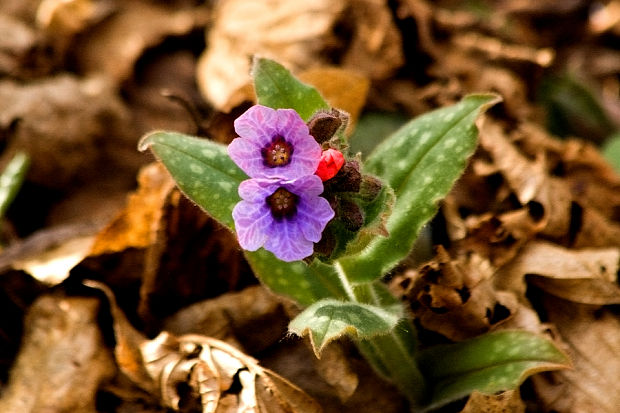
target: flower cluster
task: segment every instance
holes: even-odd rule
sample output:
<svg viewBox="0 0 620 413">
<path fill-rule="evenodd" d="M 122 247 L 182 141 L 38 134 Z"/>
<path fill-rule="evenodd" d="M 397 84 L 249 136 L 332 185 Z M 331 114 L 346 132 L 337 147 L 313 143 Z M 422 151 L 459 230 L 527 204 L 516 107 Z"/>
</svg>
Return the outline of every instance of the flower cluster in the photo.
<svg viewBox="0 0 620 413">
<path fill-rule="evenodd" d="M 238 118 L 233 125 L 239 137 L 233 140 L 228 149 L 229 157 L 251 178 L 242 182 L 239 187 L 239 194 L 242 199 L 233 209 L 233 217 L 239 242 L 242 248 L 253 252 L 262 246 L 283 261 L 296 261 L 312 255 L 315 243 L 319 241 L 327 224 L 336 215 L 327 200 L 320 196 L 324 190 L 322 179 L 316 173 L 320 164 L 327 162 L 321 170 L 336 170 L 334 164 L 342 163 L 331 154 L 326 159 L 317 140 L 309 133 L 308 126 L 293 109 L 273 109 L 256 104 Z M 329 176 L 332 172 L 324 172 L 323 176 Z"/>
</svg>

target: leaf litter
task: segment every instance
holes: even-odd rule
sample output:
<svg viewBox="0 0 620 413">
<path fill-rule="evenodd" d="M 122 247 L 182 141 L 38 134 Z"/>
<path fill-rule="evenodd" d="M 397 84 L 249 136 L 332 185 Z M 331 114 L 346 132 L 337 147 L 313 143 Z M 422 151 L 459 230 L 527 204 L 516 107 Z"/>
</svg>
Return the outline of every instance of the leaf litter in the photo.
<svg viewBox="0 0 620 413">
<path fill-rule="evenodd" d="M 224 144 L 234 138 L 231 121 L 255 99 L 248 83 L 249 56 L 256 53 L 276 58 L 317 88 L 334 104 L 363 119 L 367 112 L 414 115 L 455 102 L 467 93 L 489 91 L 502 94 L 504 103 L 491 111 L 480 126 L 480 147 L 432 223 L 427 244 L 400 265 L 389 284 L 416 316 L 423 345 L 462 340 L 489 331 L 518 328 L 546 334 L 571 356 L 574 369 L 532 376 L 521 393 L 473 397 L 448 411 L 523 411 L 523 405 L 564 412 L 615 411 L 620 360 L 617 355 L 620 236 L 620 179 L 601 155 L 597 146 L 619 127 L 620 53 L 614 43 L 620 35 L 617 1 L 561 3 L 540 1 L 469 2 L 408 0 L 395 1 L 344 0 L 303 6 L 290 0 L 261 4 L 239 0 L 212 2 L 83 1 L 3 2 L 0 14 L 0 96 L 0 135 L 3 145 L 2 166 L 20 149 L 33 158 L 25 186 L 2 224 L 1 287 L 6 316 L 0 324 L 0 405 L 3 411 L 165 411 L 165 407 L 187 411 L 237 411 L 240 405 L 259 411 L 317 411 L 318 407 L 300 388 L 315 398 L 325 411 L 403 411 L 403 401 L 393 388 L 379 380 L 345 341 L 329 345 L 321 360 L 314 360 L 307 345 L 285 338 L 285 325 L 298 309 L 257 286 L 232 236 L 183 198 L 162 169 L 134 150 L 138 137 L 154 128 L 204 132 Z M 26 263 L 43 263 L 50 277 L 39 279 Z M 93 279 L 103 295 L 79 285 Z M 67 255 L 74 258 L 56 267 L 46 264 Z M 545 94 L 553 99 L 538 99 L 544 80 L 550 78 Z M 558 75 L 570 73 L 574 88 Z M 587 90 L 591 97 L 564 95 Z"/>
</svg>

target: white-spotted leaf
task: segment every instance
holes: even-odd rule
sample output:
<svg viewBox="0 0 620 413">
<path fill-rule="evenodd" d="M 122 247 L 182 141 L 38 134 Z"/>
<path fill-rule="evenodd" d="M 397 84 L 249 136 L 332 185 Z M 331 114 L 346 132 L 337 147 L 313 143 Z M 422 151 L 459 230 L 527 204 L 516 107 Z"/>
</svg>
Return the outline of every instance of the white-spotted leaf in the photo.
<svg viewBox="0 0 620 413">
<path fill-rule="evenodd" d="M 439 202 L 450 190 L 456 180 L 464 170 L 467 160 L 476 147 L 478 134 L 475 122 L 482 113 L 501 99 L 496 94 L 469 95 L 453 106 L 436 110 L 412 120 L 376 147 L 365 162 L 365 171 L 377 175 L 395 190 L 396 199 L 386 226 L 390 237 L 377 237 L 359 254 L 342 258 L 339 263 L 349 279 L 355 282 L 364 282 L 380 278 L 408 254 L 422 226 L 435 215 Z"/>
<path fill-rule="evenodd" d="M 272 60 L 259 57 L 255 57 L 251 73 L 254 81 L 255 89 L 259 104 L 276 109 L 283 108 L 289 108 L 293 109 L 306 121 L 316 112 L 322 109 L 328 109 L 329 105 L 315 88 L 301 82 L 296 78 L 282 65 Z"/>
<path fill-rule="evenodd" d="M 322 350 L 328 343 L 346 334 L 361 339 L 368 339 L 383 334 L 388 334 L 394 329 L 402 315 L 397 307 L 393 307 L 388 310 L 384 308 L 353 302 L 345 302 L 332 299 L 326 299 L 314 303 L 297 316 L 289 325 L 289 331 L 301 336 L 309 334 L 314 352 L 319 357 Z"/>
<path fill-rule="evenodd" d="M 420 368 L 427 379 L 432 396 L 428 402 L 430 407 L 436 407 L 464 397 L 475 390 L 489 394 L 517 388 L 527 377 L 538 372 L 561 369 L 570 367 L 570 359 L 550 341 L 533 333 L 523 331 L 502 331 L 491 333 L 458 343 L 432 347 L 420 353 L 418 359 Z"/>
<path fill-rule="evenodd" d="M 224 145 L 211 141 L 174 132 L 157 131 L 149 134 L 142 138 L 139 144 L 139 150 L 150 149 L 163 164 L 172 176 L 183 193 L 215 219 L 229 228 L 233 229 L 232 209 L 240 199 L 237 192 L 240 182 L 247 179 L 246 175 L 240 170 L 228 155 Z"/>
</svg>

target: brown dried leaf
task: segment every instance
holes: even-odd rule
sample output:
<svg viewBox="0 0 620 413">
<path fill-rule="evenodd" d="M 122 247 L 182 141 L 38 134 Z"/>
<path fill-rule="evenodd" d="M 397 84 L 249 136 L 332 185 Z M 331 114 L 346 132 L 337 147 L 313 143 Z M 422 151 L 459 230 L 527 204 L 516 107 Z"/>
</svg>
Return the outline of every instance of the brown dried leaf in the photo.
<svg viewBox="0 0 620 413">
<path fill-rule="evenodd" d="M 307 70 L 299 74 L 299 79 L 304 82 L 314 86 L 331 106 L 346 111 L 350 116 L 350 120 L 347 126 L 347 132 L 351 132 L 354 128 L 360 113 L 365 103 L 370 84 L 367 78 L 357 72 L 334 67 L 319 67 Z"/>
<path fill-rule="evenodd" d="M 496 274 L 497 282 L 505 287 L 512 284 L 513 290 L 524 288 L 520 281 L 527 276 L 527 280 L 547 292 L 567 300 L 585 304 L 620 304 L 620 289 L 616 283 L 620 257 L 620 248 L 570 250 L 547 242 L 539 241 L 533 241 L 526 245 L 515 259 L 504 267 L 500 268 Z M 526 290 L 522 290 L 518 293 L 524 294 Z"/>
<path fill-rule="evenodd" d="M 8 80 L 0 81 L 0 130 L 7 132 L 9 153 L 19 150 L 29 153 L 31 164 L 28 174 L 29 180 L 49 188 L 62 188 L 78 179 L 85 179 L 89 174 L 93 175 L 102 154 L 99 146 L 102 141 L 118 136 L 127 118 L 126 109 L 107 79 L 100 77 L 77 78 L 71 75 L 61 75 L 43 80 L 22 84 Z"/>
<path fill-rule="evenodd" d="M 183 35 L 198 27 L 204 26 L 207 22 L 210 13 L 206 6 L 190 7 L 176 7 L 160 3 L 131 0 L 116 3 L 117 9 L 113 15 L 80 35 L 72 49 L 76 63 L 82 73 L 103 72 L 119 82 L 127 79 L 132 73 L 135 62 L 146 49 L 160 43 L 166 36 Z"/>
<path fill-rule="evenodd" d="M 375 80 L 385 79 L 394 74 L 396 70 L 402 66 L 404 62 L 401 34 L 394 23 L 391 11 L 386 0 L 349 0 L 347 9 L 345 13 L 346 19 L 342 24 L 352 25 L 352 39 L 343 54 L 341 63 L 343 67 L 360 72 L 369 78 Z"/>
<path fill-rule="evenodd" d="M 166 405 L 177 410 L 183 397 L 178 392 L 179 384 L 187 382 L 187 376 L 194 376 L 194 383 L 200 385 L 192 389 L 192 397 L 200 397 L 204 413 L 214 413 L 218 408 L 220 396 L 225 393 L 237 395 L 237 411 L 257 412 L 321 412 L 320 406 L 299 388 L 273 372 L 260 367 L 257 361 L 225 343 L 215 339 L 199 335 L 187 335 L 176 338 L 163 331 L 158 337 L 141 345 L 141 350 L 151 377 L 159 383 L 162 393 L 162 398 Z M 236 391 L 231 388 L 237 376 L 242 388 Z"/>
<path fill-rule="evenodd" d="M 113 324 L 116 340 L 115 354 L 121 371 L 140 387 L 161 398 L 163 404 L 178 411 L 181 405 L 200 403 L 203 413 L 211 413 L 223 411 L 243 411 L 261 413 L 270 413 L 276 411 L 317 413 L 321 411 L 320 406 L 296 386 L 272 372 L 259 366 L 256 360 L 222 341 L 202 335 L 190 334 L 177 337 L 163 330 L 154 340 L 149 340 L 131 326 L 117 304 L 113 293 L 104 284 L 92 281 L 84 281 L 85 285 L 98 289 L 104 292 L 109 302 L 113 317 Z M 237 378 L 242 387 L 239 391 L 232 387 Z M 188 388 L 189 392 L 181 392 L 181 388 Z"/>
<path fill-rule="evenodd" d="M 116 371 L 111 353 L 106 349 L 97 323 L 99 304 L 95 298 L 81 298 L 46 295 L 38 299 L 31 307 L 25 321 L 25 334 L 21 350 L 11 372 L 10 382 L 0 398 L 0 412 L 60 412 L 95 413 L 95 394 L 101 383 L 112 378 Z"/>
<path fill-rule="evenodd" d="M 518 307 L 516 298 L 512 293 L 495 291 L 492 278 L 493 269 L 489 262 L 474 254 L 453 259 L 440 245 L 437 257 L 432 261 L 422 266 L 417 273 L 412 271 L 404 274 L 403 278 L 396 278 L 392 284 L 399 296 L 404 296 L 409 301 L 414 315 L 425 329 L 437 332 L 452 340 L 458 341 L 481 334 L 499 325 L 515 313 Z"/>
<path fill-rule="evenodd" d="M 0 75 L 17 75 L 22 68 L 24 62 L 27 58 L 27 56 L 35 47 L 37 43 L 37 36 L 34 30 L 19 20 L 8 15 L 0 13 Z"/>
<path fill-rule="evenodd" d="M 91 255 L 97 255 L 122 251 L 131 248 L 145 248 L 156 241 L 157 224 L 161 219 L 163 207 L 169 194 L 175 186 L 174 182 L 161 164 L 153 163 L 143 168 L 138 175 L 138 190 L 129 196 L 126 207 L 99 233 L 91 250 Z"/>
<path fill-rule="evenodd" d="M 485 394 L 475 391 L 471 394 L 466 404 L 461 413 L 521 413 L 525 412 L 525 405 L 520 396 L 518 390 L 512 390 L 493 395 Z"/>
<path fill-rule="evenodd" d="M 239 346 L 239 342 L 243 343 L 244 349 L 253 354 L 259 353 L 266 350 L 270 346 L 277 343 L 286 334 L 288 322 L 281 301 L 272 293 L 260 285 L 248 287 L 238 292 L 228 292 L 217 297 L 199 302 L 185 307 L 173 315 L 165 319 L 162 326 L 165 330 L 178 336 L 191 333 L 205 335 Z"/>
<path fill-rule="evenodd" d="M 22 241 L 17 242 L 6 248 L 0 254 L 0 271 L 4 271 L 10 268 L 23 270 L 42 282 L 51 285 L 55 285 L 63 281 L 68 275 L 70 270 L 85 257 L 87 256 L 94 239 L 94 235 L 98 228 L 96 225 L 80 223 L 78 224 L 50 227 L 36 232 Z"/>
<path fill-rule="evenodd" d="M 258 2 L 251 0 L 229 0 L 219 2 L 216 7 L 213 26 L 208 33 L 208 47 L 200 59 L 197 75 L 197 80 L 203 95 L 218 109 L 229 110 L 241 102 L 230 102 L 235 92 L 247 83 L 250 66 L 250 55 L 262 54 L 294 69 L 306 68 L 322 63 L 318 55 L 330 45 L 332 35 L 331 30 L 346 4 L 345 0 L 330 1 L 326 0 L 302 3 L 290 0 L 276 0 L 268 2 Z"/>
<path fill-rule="evenodd" d="M 148 246 L 146 251 L 138 312 L 148 326 L 158 323 L 160 319 L 191 303 L 232 290 L 238 289 L 256 282 L 232 233 L 207 215 L 176 188 L 169 193 L 161 210 L 159 220 L 150 224 L 158 230 L 153 232 L 155 241 Z"/>
<path fill-rule="evenodd" d="M 566 351 L 574 364 L 574 369 L 536 375 L 532 379 L 538 398 L 542 403 L 545 411 L 556 411 L 566 413 L 598 412 L 605 413 L 616 413 L 620 404 L 620 383 L 617 379 L 620 375 L 620 359 L 617 355 L 620 341 L 620 322 L 617 315 L 605 307 L 577 304 L 549 296 L 545 300 L 545 306 L 550 322 L 554 323 L 567 346 Z"/>
</svg>

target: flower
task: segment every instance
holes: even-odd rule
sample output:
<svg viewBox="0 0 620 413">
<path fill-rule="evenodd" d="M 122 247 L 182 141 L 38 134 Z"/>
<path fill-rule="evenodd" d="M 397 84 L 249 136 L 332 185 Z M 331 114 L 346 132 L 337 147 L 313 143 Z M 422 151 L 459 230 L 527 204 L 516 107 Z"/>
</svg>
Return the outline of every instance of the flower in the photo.
<svg viewBox="0 0 620 413">
<path fill-rule="evenodd" d="M 345 163 L 345 160 L 343 154 L 337 150 L 333 149 L 327 149 L 322 153 L 319 164 L 315 173 L 316 175 L 320 177 L 322 181 L 326 181 L 334 177 L 342 167 Z"/>
<path fill-rule="evenodd" d="M 334 216 L 334 212 L 326 199 L 319 196 L 323 191 L 323 184 L 317 175 L 307 175 L 293 180 L 269 179 L 249 179 L 242 182 L 238 191 L 242 200 L 234 208 L 232 213 L 239 242 L 242 248 L 253 252 L 262 246 L 281 260 L 289 262 L 306 258 L 313 253 L 314 243 L 320 240 L 326 225 Z"/>
<path fill-rule="evenodd" d="M 288 180 L 314 174 L 318 165 L 321 155 L 321 149 L 318 143 L 309 133 L 308 127 L 295 110 L 291 109 L 274 109 L 259 105 L 254 105 L 234 121 L 235 132 L 240 136 L 233 140 L 228 147 L 228 154 L 239 167 L 251 178 L 277 178 Z"/>
</svg>

